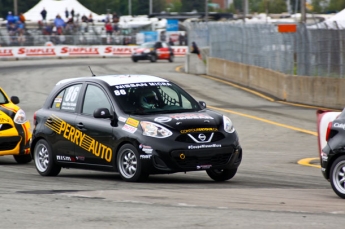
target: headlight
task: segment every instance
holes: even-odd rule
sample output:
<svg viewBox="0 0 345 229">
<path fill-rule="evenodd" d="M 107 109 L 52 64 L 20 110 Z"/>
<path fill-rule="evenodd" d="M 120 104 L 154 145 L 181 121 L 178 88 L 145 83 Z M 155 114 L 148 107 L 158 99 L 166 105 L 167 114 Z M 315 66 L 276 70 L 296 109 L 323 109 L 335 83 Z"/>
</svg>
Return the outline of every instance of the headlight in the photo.
<svg viewBox="0 0 345 229">
<path fill-rule="evenodd" d="M 22 124 L 26 122 L 27 121 L 25 112 L 21 109 L 19 109 L 14 118 L 14 122 L 17 124 Z"/>
<path fill-rule="evenodd" d="M 168 137 L 172 135 L 172 132 L 166 128 L 158 124 L 150 122 L 145 121 L 141 121 L 140 123 L 143 130 L 143 135 L 144 135 L 157 138 L 164 138 Z"/>
<path fill-rule="evenodd" d="M 229 133 L 233 133 L 235 131 L 235 127 L 234 129 L 233 124 L 231 120 L 231 119 L 225 116 L 223 116 L 223 118 L 224 130 Z"/>
<path fill-rule="evenodd" d="M 148 53 L 152 50 L 149 49 L 146 49 L 142 52 L 147 53 Z"/>
</svg>

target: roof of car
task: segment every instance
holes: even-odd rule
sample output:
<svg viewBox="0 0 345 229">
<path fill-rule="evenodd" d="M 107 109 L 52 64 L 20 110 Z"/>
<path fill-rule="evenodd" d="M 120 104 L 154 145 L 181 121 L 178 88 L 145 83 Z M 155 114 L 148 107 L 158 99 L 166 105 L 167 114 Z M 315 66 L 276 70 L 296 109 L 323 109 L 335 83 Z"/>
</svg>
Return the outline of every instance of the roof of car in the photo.
<svg viewBox="0 0 345 229">
<path fill-rule="evenodd" d="M 104 76 L 85 77 L 81 78 L 73 78 L 65 79 L 60 81 L 55 85 L 57 85 L 77 80 L 85 80 L 96 79 L 101 80 L 105 82 L 111 86 L 125 84 L 137 83 L 154 82 L 170 82 L 167 80 L 159 77 L 148 75 L 106 75 Z"/>
</svg>

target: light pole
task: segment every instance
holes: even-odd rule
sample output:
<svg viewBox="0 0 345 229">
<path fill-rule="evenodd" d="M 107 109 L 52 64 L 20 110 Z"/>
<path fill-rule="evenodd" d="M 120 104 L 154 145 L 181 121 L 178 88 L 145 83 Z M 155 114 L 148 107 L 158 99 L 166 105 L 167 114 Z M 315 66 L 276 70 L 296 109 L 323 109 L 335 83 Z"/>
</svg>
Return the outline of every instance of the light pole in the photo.
<svg viewBox="0 0 345 229">
<path fill-rule="evenodd" d="M 152 8 L 153 10 L 152 6 L 153 8 L 152 4 L 152 0 L 149 0 L 149 6 L 150 4 L 149 9 L 149 13 L 151 16 L 153 12 Z"/>
<path fill-rule="evenodd" d="M 18 15 L 18 7 L 17 0 L 14 0 L 14 15 Z"/>
<path fill-rule="evenodd" d="M 205 0 L 205 22 L 208 22 L 208 0 Z"/>
<path fill-rule="evenodd" d="M 128 9 L 129 15 L 132 15 L 131 8 L 131 0 L 128 0 Z"/>
<path fill-rule="evenodd" d="M 301 21 L 302 23 L 306 23 L 306 2 L 305 0 L 301 0 Z"/>
</svg>

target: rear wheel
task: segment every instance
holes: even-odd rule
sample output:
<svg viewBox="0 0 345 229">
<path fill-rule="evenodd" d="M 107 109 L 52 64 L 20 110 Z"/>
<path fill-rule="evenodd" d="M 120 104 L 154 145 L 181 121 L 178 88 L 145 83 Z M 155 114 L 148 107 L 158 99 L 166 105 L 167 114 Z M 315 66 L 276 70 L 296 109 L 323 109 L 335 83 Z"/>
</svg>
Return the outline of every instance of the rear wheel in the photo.
<svg viewBox="0 0 345 229">
<path fill-rule="evenodd" d="M 153 55 L 150 56 L 150 61 L 152 62 L 156 62 L 157 60 L 157 56 L 153 54 Z"/>
<path fill-rule="evenodd" d="M 55 164 L 54 161 L 53 154 L 51 148 L 49 144 L 46 140 L 41 139 L 36 143 L 33 154 L 34 154 L 34 160 L 36 168 L 39 174 L 43 176 L 57 176 L 61 170 L 61 167 Z"/>
<path fill-rule="evenodd" d="M 15 160 L 18 164 L 24 164 L 28 163 L 32 161 L 31 155 L 30 154 L 28 155 L 13 155 L 13 156 Z"/>
<path fill-rule="evenodd" d="M 221 181 L 225 181 L 230 179 L 234 177 L 237 171 L 237 167 L 236 169 L 210 169 L 206 170 L 207 173 L 209 177 L 216 181 L 220 182 Z"/>
<path fill-rule="evenodd" d="M 139 61 L 135 58 L 132 58 L 133 63 L 134 62 L 135 62 Z"/>
<path fill-rule="evenodd" d="M 122 146 L 118 152 L 117 157 L 117 166 L 120 174 L 123 180 L 131 182 L 141 181 L 144 180 L 148 177 L 148 174 L 143 171 L 143 168 L 138 151 L 133 145 L 130 144 L 126 144 Z"/>
<path fill-rule="evenodd" d="M 345 156 L 342 156 L 340 157 L 334 161 L 331 167 L 330 174 L 330 181 L 332 188 L 336 194 L 340 197 L 345 199 Z"/>
</svg>

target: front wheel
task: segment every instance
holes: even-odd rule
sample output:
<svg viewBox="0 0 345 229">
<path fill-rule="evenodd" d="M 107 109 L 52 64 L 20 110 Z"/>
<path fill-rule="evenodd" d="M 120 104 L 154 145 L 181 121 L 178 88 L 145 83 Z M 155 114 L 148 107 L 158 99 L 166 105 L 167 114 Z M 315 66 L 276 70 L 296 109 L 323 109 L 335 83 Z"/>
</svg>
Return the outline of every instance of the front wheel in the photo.
<svg viewBox="0 0 345 229">
<path fill-rule="evenodd" d="M 209 177 L 213 179 L 215 181 L 219 182 L 228 180 L 234 177 L 237 171 L 237 168 L 233 169 L 207 169 L 206 171 Z"/>
<path fill-rule="evenodd" d="M 117 165 L 119 172 L 121 176 L 124 181 L 133 182 L 145 180 L 148 176 L 148 174 L 143 171 L 143 166 L 140 160 L 140 156 L 137 149 L 132 145 L 130 144 L 124 144 L 119 150 L 117 156 Z"/>
<path fill-rule="evenodd" d="M 30 154 L 28 155 L 13 155 L 13 156 L 15 160 L 18 164 L 24 164 L 28 163 L 32 161 L 31 155 Z"/>
<path fill-rule="evenodd" d="M 135 58 L 132 58 L 133 63 L 134 62 L 135 62 L 139 61 Z"/>
<path fill-rule="evenodd" d="M 331 186 L 334 192 L 340 197 L 344 199 L 345 199 L 345 156 L 342 156 L 340 157 L 334 161 L 331 167 L 330 174 L 330 180 Z"/>
<path fill-rule="evenodd" d="M 169 62 L 173 62 L 174 60 L 174 55 L 170 55 L 168 60 Z"/>
<path fill-rule="evenodd" d="M 43 176 L 56 176 L 60 173 L 61 169 L 62 168 L 54 163 L 54 162 L 52 149 L 47 141 L 43 139 L 41 139 L 36 143 L 33 154 L 36 168 L 39 174 Z"/>
</svg>

